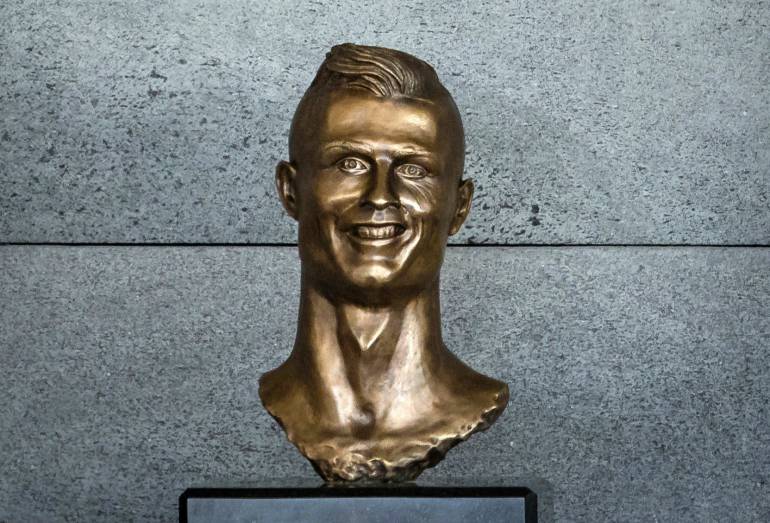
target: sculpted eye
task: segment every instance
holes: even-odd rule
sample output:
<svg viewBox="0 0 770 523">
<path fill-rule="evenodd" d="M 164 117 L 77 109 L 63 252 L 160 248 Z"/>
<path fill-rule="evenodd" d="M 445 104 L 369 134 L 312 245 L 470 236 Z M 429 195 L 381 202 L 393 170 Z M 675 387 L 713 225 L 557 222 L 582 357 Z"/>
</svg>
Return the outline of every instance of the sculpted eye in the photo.
<svg viewBox="0 0 770 523">
<path fill-rule="evenodd" d="M 401 176 L 408 178 L 422 178 L 428 174 L 427 170 L 423 167 L 419 165 L 415 164 L 401 164 L 396 169 L 396 173 Z"/>
<path fill-rule="evenodd" d="M 338 168 L 343 171 L 350 174 L 362 174 L 368 170 L 368 165 L 362 161 L 356 158 L 349 157 L 341 160 L 337 163 Z"/>
</svg>

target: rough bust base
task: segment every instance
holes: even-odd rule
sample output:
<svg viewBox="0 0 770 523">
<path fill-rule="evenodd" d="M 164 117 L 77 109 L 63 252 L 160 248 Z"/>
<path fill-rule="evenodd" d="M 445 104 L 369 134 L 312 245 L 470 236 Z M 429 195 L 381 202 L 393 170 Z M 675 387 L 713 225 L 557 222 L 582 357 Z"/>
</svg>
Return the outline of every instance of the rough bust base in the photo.
<svg viewBox="0 0 770 523">
<path fill-rule="evenodd" d="M 485 409 L 475 419 L 463 423 L 455 432 L 449 429 L 410 436 L 403 434 L 392 436 L 380 434 L 367 439 L 355 438 L 351 436 L 332 436 L 321 441 L 309 442 L 300 440 L 295 432 L 288 430 L 279 416 L 268 407 L 270 413 L 286 431 L 288 438 L 311 463 L 319 475 L 327 482 L 373 481 L 397 482 L 414 480 L 426 469 L 440 463 L 450 449 L 469 438 L 474 433 L 487 430 L 502 413 L 508 402 L 508 387 L 502 383 L 503 387 L 494 397 L 494 404 Z"/>
<path fill-rule="evenodd" d="M 402 447 L 392 447 L 392 454 L 400 457 L 393 459 L 386 459 L 377 455 L 376 449 L 368 449 L 357 452 L 354 445 L 342 452 L 337 448 L 334 456 L 324 456 L 327 446 L 319 445 L 303 448 L 298 445 L 301 452 L 311 461 L 316 471 L 328 482 L 343 481 L 375 480 L 382 481 L 412 481 L 425 470 L 439 463 L 450 449 L 469 438 L 474 433 L 488 429 L 505 407 L 495 407 L 482 415 L 480 419 L 465 432 L 433 438 L 429 440 L 405 443 Z"/>
</svg>

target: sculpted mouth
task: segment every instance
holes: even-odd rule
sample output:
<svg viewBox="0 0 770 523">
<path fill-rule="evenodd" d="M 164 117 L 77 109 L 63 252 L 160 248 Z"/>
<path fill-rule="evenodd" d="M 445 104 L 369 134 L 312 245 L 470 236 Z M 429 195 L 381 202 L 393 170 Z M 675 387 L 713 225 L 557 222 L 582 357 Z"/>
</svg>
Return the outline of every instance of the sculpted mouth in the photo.
<svg viewBox="0 0 770 523">
<path fill-rule="evenodd" d="M 352 234 L 357 237 L 363 239 L 387 239 L 399 236 L 405 231 L 405 227 L 399 224 L 384 224 L 380 225 L 371 224 L 367 225 L 360 225 L 354 226 L 351 230 Z"/>
</svg>

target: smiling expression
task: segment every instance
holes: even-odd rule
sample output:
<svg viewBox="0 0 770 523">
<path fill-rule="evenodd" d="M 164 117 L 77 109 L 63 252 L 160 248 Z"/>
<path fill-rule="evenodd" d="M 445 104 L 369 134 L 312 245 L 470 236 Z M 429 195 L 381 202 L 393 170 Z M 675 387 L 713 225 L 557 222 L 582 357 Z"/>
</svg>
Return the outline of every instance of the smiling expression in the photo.
<svg viewBox="0 0 770 523">
<path fill-rule="evenodd" d="M 277 186 L 287 211 L 299 221 L 299 244 L 304 274 L 323 286 L 330 285 L 353 296 L 387 297 L 413 289 L 423 288 L 438 277 L 447 237 L 459 229 L 469 210 L 473 187 L 470 180 L 461 181 L 464 154 L 461 122 L 453 104 L 448 100 L 431 101 L 411 98 L 381 98 L 352 88 L 330 93 L 324 109 L 301 121 L 303 139 L 298 156 L 291 163 L 283 162 L 277 168 Z"/>
</svg>

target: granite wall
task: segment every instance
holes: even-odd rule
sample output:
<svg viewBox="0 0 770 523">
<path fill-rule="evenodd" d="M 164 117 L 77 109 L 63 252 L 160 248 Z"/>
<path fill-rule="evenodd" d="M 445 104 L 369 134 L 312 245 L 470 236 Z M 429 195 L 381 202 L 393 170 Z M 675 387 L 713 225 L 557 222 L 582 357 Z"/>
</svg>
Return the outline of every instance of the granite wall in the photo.
<svg viewBox="0 0 770 523">
<path fill-rule="evenodd" d="M 770 4 L 759 1 L 595 2 L 364 2 L 148 1 L 114 2 L 9 0 L 0 5 L 0 382 L 0 522 L 174 520 L 177 495 L 189 485 L 222 481 L 255 483 L 268 475 L 313 477 L 312 470 L 261 408 L 255 390 L 257 377 L 285 358 L 293 340 L 298 288 L 296 229 L 273 195 L 273 165 L 285 156 L 289 118 L 329 46 L 345 41 L 401 48 L 431 62 L 458 102 L 467 130 L 467 173 L 478 185 L 472 216 L 447 253 L 442 287 L 446 341 L 462 358 L 511 384 L 512 402 L 496 426 L 457 448 L 423 478 L 517 478 L 539 491 L 544 521 L 770 521 L 770 200 Z"/>
</svg>

